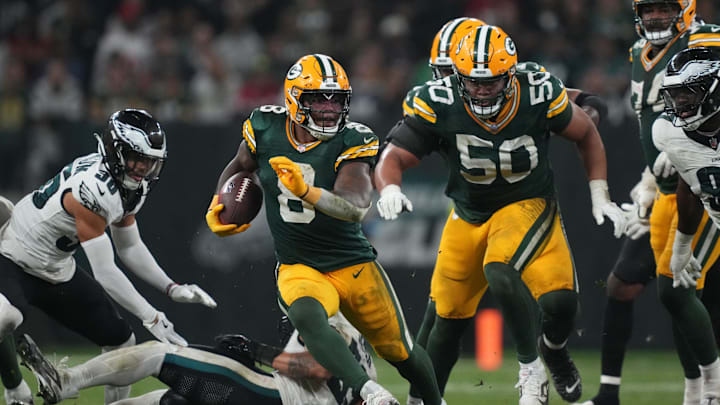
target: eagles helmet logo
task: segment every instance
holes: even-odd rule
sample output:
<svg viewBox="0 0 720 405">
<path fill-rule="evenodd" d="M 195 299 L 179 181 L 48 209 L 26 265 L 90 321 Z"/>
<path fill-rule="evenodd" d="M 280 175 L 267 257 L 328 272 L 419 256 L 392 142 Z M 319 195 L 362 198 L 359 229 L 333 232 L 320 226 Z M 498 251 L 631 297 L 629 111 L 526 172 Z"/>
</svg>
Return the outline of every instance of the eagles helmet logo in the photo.
<svg viewBox="0 0 720 405">
<path fill-rule="evenodd" d="M 289 70 L 287 75 L 287 79 L 290 80 L 297 79 L 295 78 L 299 77 L 302 72 L 303 68 L 301 64 L 294 64 Z"/>
<path fill-rule="evenodd" d="M 516 54 L 516 48 L 514 43 L 510 37 L 506 37 L 505 42 L 505 48 L 508 54 L 512 56 Z"/>
</svg>

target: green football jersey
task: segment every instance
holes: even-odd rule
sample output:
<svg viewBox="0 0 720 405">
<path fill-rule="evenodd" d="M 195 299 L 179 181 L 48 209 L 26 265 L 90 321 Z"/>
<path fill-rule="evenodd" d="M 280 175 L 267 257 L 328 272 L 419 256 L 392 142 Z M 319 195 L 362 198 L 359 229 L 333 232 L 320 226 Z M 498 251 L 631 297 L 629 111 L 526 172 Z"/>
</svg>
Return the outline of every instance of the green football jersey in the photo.
<svg viewBox="0 0 720 405">
<path fill-rule="evenodd" d="M 720 46 L 720 26 L 709 24 L 694 24 L 690 29 L 672 39 L 666 46 L 651 59 L 647 56 L 651 49 L 650 43 L 644 39 L 638 40 L 630 49 L 630 60 L 632 64 L 631 102 L 639 121 L 640 140 L 647 166 L 651 168 L 660 152 L 655 148 L 652 137 L 651 129 L 654 122 L 664 110 L 664 102 L 660 92 L 667 64 L 674 55 L 687 48 L 703 46 Z M 677 183 L 677 174 L 667 178 L 656 177 L 656 181 L 661 192 L 665 194 L 675 194 Z"/>
<path fill-rule="evenodd" d="M 496 211 L 513 202 L 536 197 L 554 197 L 553 175 L 548 158 L 548 142 L 551 131 L 560 132 L 567 127 L 572 117 L 572 108 L 565 89 L 561 81 L 547 72 L 537 70 L 534 65 L 527 69 L 518 69 L 513 84 L 514 96 L 502 109 L 495 121 L 482 120 L 471 114 L 462 99 L 457 78 L 455 74 L 438 81 L 428 82 L 415 92 L 412 101 L 413 114 L 406 117 L 410 125 L 425 133 L 425 139 L 433 139 L 432 148 L 445 156 L 448 163 L 448 177 L 446 193 L 454 202 L 456 213 L 463 219 L 472 223 L 483 223 Z"/>
<path fill-rule="evenodd" d="M 367 126 L 349 121 L 342 130 L 328 141 L 318 141 L 308 144 L 298 143 L 293 135 L 293 126 L 283 106 L 266 105 L 254 110 L 243 126 L 243 136 L 250 151 L 258 165 L 257 173 L 263 190 L 267 220 L 273 237 L 278 261 L 283 264 L 304 264 L 324 273 L 357 264 L 375 260 L 376 252 L 363 233 L 360 224 L 336 219 L 321 212 L 292 194 L 280 181 L 268 161 L 274 156 L 285 156 L 300 166 L 306 183 L 327 190 L 333 190 L 338 171 L 345 162 L 365 162 L 373 166 L 376 161 L 379 143 L 377 138 Z"/>
</svg>

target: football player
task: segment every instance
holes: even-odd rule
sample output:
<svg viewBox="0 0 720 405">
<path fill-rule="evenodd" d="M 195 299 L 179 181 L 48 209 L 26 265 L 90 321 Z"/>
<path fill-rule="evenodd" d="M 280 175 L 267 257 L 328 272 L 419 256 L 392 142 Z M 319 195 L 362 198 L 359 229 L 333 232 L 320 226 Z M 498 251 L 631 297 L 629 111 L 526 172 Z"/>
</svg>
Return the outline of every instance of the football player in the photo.
<svg viewBox="0 0 720 405">
<path fill-rule="evenodd" d="M 327 318 L 342 308 L 344 315 L 367 339 L 379 356 L 389 361 L 410 381 L 421 386 L 422 397 L 427 405 L 439 405 L 441 400 L 430 361 L 423 349 L 413 343 L 400 306 L 389 279 L 376 259 L 376 252 L 362 232 L 360 222 L 371 205 L 372 184 L 369 171 L 375 162 L 379 141 L 370 128 L 347 120 L 351 93 L 348 77 L 339 63 L 327 55 L 313 54 L 302 57 L 287 72 L 284 88 L 285 107 L 268 105 L 255 109 L 243 125 L 243 141 L 234 157 L 220 175 L 217 190 L 233 174 L 240 171 L 256 172 L 263 190 L 266 212 L 279 264 L 277 271 L 278 300 L 305 341 L 310 352 L 321 365 L 350 385 L 369 405 L 398 403 L 389 392 L 374 382 L 358 364 L 338 334 L 328 325 Z M 249 224 L 221 224 L 218 216 L 223 207 L 216 194 L 213 198 L 206 219 L 211 230 L 222 237 L 246 230 Z"/>
<path fill-rule="evenodd" d="M 672 277 L 662 274 L 658 278 L 660 298 L 670 313 L 675 324 L 685 338 L 699 365 L 702 389 L 695 394 L 701 398 L 693 403 L 720 404 L 720 362 L 709 315 L 698 296 L 702 291 L 696 289 L 703 274 L 708 268 L 703 260 L 703 250 L 713 250 L 713 244 L 704 246 L 700 243 L 704 236 L 697 231 L 714 223 L 713 229 L 716 239 L 720 220 L 720 153 L 717 148 L 720 137 L 720 56 L 707 48 L 688 48 L 675 55 L 667 66 L 661 90 L 667 113 L 656 119 L 652 127 L 653 140 L 657 149 L 665 153 L 679 174 L 677 190 L 677 218 L 669 227 L 674 237 L 673 244 L 665 249 L 672 251 L 669 266 Z"/>
<path fill-rule="evenodd" d="M 674 236 L 673 225 L 677 220 L 676 202 L 677 176 L 665 153 L 659 152 L 653 144 L 651 128 L 664 109 L 660 91 L 665 67 L 672 56 L 683 49 L 701 46 L 720 46 L 720 27 L 713 25 L 701 25 L 695 21 L 696 0 L 634 0 L 635 26 L 640 39 L 630 48 L 630 59 L 632 66 L 631 101 L 640 123 L 640 138 L 646 165 L 640 181 L 629 193 L 636 208 L 629 212 L 628 231 L 615 264 L 607 279 L 607 299 L 602 330 L 601 383 L 598 394 L 584 405 L 616 405 L 620 403 L 619 396 L 622 366 L 627 344 L 632 334 L 634 301 L 644 290 L 646 285 L 659 274 L 672 278 L 669 265 Z M 689 345 L 673 320 L 673 335 L 685 376 L 684 405 L 699 404 L 700 372 Z M 714 265 L 720 251 L 720 244 L 712 241 L 716 232 L 709 222 L 705 222 L 706 228 L 700 230 L 699 246 L 709 243 L 698 258 L 706 269 Z M 705 278 L 698 281 L 697 289 L 703 289 Z"/>
<path fill-rule="evenodd" d="M 139 277 L 175 301 L 198 303 L 214 308 L 217 303 L 197 285 L 177 284 L 159 266 L 141 238 L 135 216 L 143 205 L 151 186 L 159 177 L 166 155 L 166 135 L 158 122 L 144 110 L 126 109 L 112 114 L 102 134 L 98 136 L 99 152 L 79 157 L 67 165 L 52 179 L 19 201 L 6 224 L 0 230 L 0 269 L 3 275 L 0 291 L 26 317 L 29 306 L 34 306 L 67 327 L 85 337 L 106 351 L 135 344 L 135 337 L 127 321 L 120 316 L 110 298 L 139 318 L 147 329 L 159 340 L 184 345 L 186 341 L 174 331 L 173 324 L 138 293 L 122 271 L 115 264 L 113 246 L 106 232 L 108 224 L 119 258 Z M 16 387 L 20 376 L 16 363 L 4 361 L 0 366 L 5 387 Z M 73 254 L 80 245 L 83 249 L 91 266 L 92 274 L 77 267 Z M 130 387 L 110 387 L 106 389 L 106 403 L 126 397 Z M 15 381 L 4 381 L 9 374 L 16 376 Z M 12 340 L 6 337 L 2 345 L 12 345 Z"/>
<path fill-rule="evenodd" d="M 403 171 L 418 164 L 423 156 L 437 150 L 445 156 L 450 167 L 446 193 L 456 205 L 446 223 L 431 284 L 431 297 L 436 303 L 437 316 L 429 336 L 427 348 L 434 365 L 442 392 L 458 355 L 459 339 L 475 313 L 480 298 L 489 286 L 499 304 L 516 343 L 520 365 L 519 380 L 520 404 L 547 404 L 548 382 L 544 367 L 538 358 L 534 310 L 537 299 L 543 313 L 540 347 L 559 393 L 567 401 L 577 400 L 581 390 L 580 376 L 571 360 L 566 346 L 577 308 L 577 285 L 571 256 L 558 212 L 547 152 L 550 131 L 576 142 L 584 161 L 589 178 L 594 217 L 600 225 L 606 215 L 614 223 L 616 237 L 624 231 L 623 212 L 609 199 L 604 148 L 597 130 L 588 116 L 569 99 L 562 82 L 546 71 L 517 69 L 517 51 L 511 38 L 499 27 L 484 25 L 473 30 L 460 41 L 454 63 L 455 74 L 423 86 L 412 99 L 413 115 L 408 115 L 390 134 L 391 142 L 383 153 L 375 172 L 375 183 L 381 194 L 377 209 L 384 219 L 393 219 L 409 207 L 409 201 L 400 188 Z"/>
<path fill-rule="evenodd" d="M 220 335 L 215 346 L 194 345 L 183 347 L 154 341 L 105 353 L 72 368 L 57 368 L 45 358 L 32 340 L 26 335 L 20 338 L 18 353 L 38 378 L 40 395 L 49 403 L 53 404 L 78 395 L 80 390 L 94 386 L 131 384 L 151 376 L 168 385 L 170 390 L 163 389 L 115 403 L 126 405 L 257 405 L 359 405 L 362 401 L 347 384 L 332 375 L 311 357 L 297 331 L 293 331 L 283 349 L 253 341 L 241 335 Z M 374 381 L 377 377 L 372 355 L 367 351 L 365 339 L 339 312 L 328 320 L 365 371 Z M 258 368 L 256 362 L 275 370 L 270 374 Z"/>
</svg>

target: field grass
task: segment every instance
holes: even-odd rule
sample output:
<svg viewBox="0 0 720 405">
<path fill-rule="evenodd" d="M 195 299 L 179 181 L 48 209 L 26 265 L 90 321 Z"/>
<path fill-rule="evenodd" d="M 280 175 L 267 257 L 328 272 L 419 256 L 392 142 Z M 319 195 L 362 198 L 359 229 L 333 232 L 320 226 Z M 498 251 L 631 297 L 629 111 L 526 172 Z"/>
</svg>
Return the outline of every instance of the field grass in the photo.
<svg viewBox="0 0 720 405">
<path fill-rule="evenodd" d="M 627 405 L 669 405 L 682 403 L 683 378 L 680 366 L 675 353 L 668 351 L 631 351 L 626 358 L 621 395 L 621 403 Z M 517 404 L 517 390 L 513 388 L 517 378 L 517 364 L 512 356 L 506 354 L 502 367 L 498 371 L 488 372 L 478 370 L 472 358 L 463 358 L 455 367 L 446 391 L 445 398 L 450 405 L 471 404 Z M 575 351 L 574 357 L 583 377 L 583 400 L 590 399 L 597 391 L 599 380 L 599 351 Z M 407 384 L 392 367 L 383 361 L 376 361 L 380 383 L 392 391 L 404 405 L 407 394 Z M 78 399 L 65 400 L 62 404 L 93 405 L 103 404 L 103 389 L 98 387 L 82 391 Z M 146 379 L 133 385 L 133 395 L 145 393 L 164 386 L 155 379 Z M 89 351 L 58 351 L 63 355 L 70 355 L 69 365 L 77 364 L 92 356 Z M 551 387 L 551 404 L 564 404 Z M 26 378 L 35 393 L 35 380 L 26 372 Z M 54 351 L 47 350 L 48 355 Z M 40 399 L 36 404 L 43 403 Z"/>
</svg>

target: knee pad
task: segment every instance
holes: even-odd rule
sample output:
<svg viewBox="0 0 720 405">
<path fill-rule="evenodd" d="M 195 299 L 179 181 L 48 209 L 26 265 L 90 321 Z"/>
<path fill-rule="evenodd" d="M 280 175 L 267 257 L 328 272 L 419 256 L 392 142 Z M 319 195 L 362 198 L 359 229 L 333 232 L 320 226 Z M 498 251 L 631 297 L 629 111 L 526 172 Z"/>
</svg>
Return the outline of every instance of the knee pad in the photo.
<svg viewBox="0 0 720 405">
<path fill-rule="evenodd" d="M 170 389 L 165 392 L 165 393 L 160 399 L 159 405 L 190 405 L 190 402 L 185 398 L 179 394 Z"/>
<path fill-rule="evenodd" d="M 12 333 L 23 321 L 23 314 L 14 306 L 0 293 L 0 341 L 6 336 Z"/>
<path fill-rule="evenodd" d="M 552 291 L 541 296 L 538 301 L 544 315 L 553 318 L 568 319 L 572 319 L 576 316 L 578 308 L 577 292 L 569 290 L 558 290 L 556 291 Z"/>
</svg>

